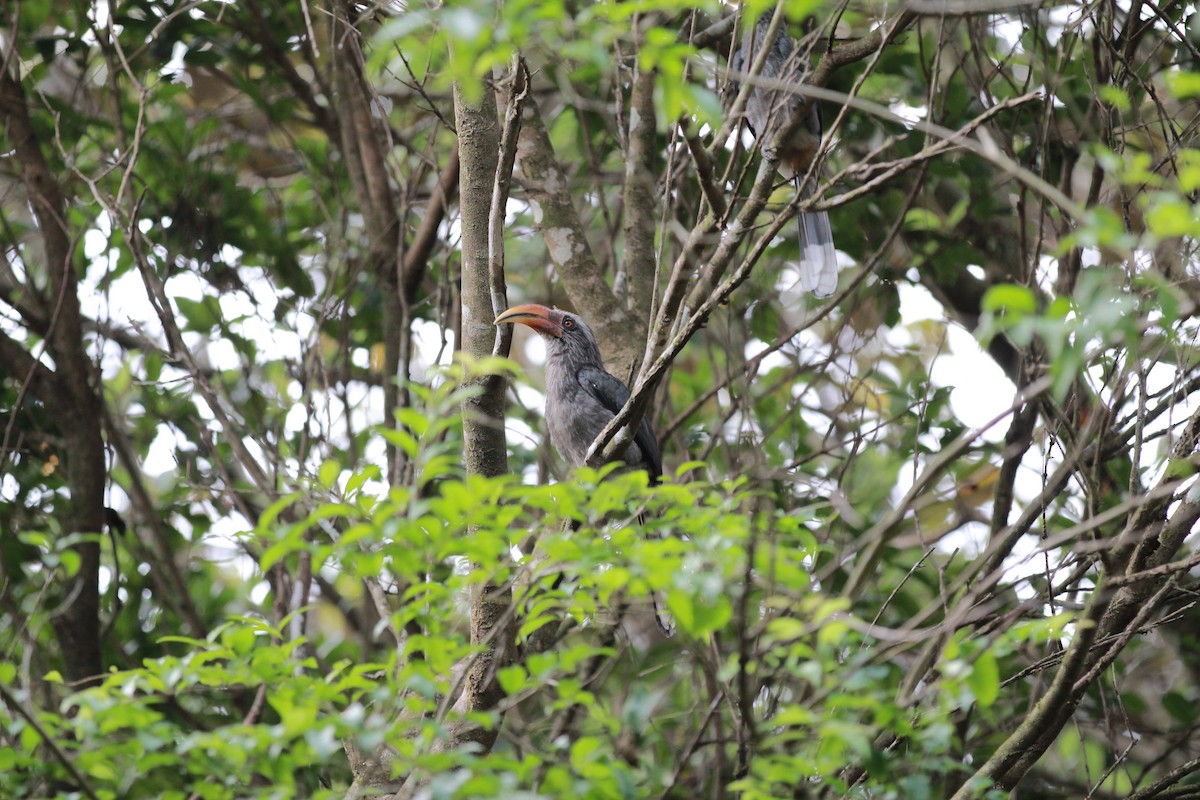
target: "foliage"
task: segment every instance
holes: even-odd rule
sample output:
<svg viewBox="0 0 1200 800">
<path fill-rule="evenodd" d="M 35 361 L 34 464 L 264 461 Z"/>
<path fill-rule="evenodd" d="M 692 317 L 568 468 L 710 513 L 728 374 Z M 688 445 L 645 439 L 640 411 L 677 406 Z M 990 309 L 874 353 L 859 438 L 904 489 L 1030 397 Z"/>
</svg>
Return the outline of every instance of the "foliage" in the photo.
<svg viewBox="0 0 1200 800">
<path fill-rule="evenodd" d="M 422 418 L 409 417 L 425 430 L 413 441 L 427 492 L 390 488 L 362 473 L 318 482 L 268 508 L 254 533 L 264 574 L 303 559 L 347 588 L 373 578 L 387 583 L 403 605 L 379 626 L 396 632 L 415 624 L 421 630 L 375 663 L 361 659 L 372 632 L 347 629 L 325 597 L 309 609 L 309 631 L 294 636 L 295 613 L 274 626 L 258 615 L 233 616 L 202 639 L 161 635 L 155 656 L 108 675 L 98 685 L 71 694 L 58 713 L 46 710 L 34 721 L 10 717 L 8 761 L 0 786 L 11 797 L 71 779 L 60 760 L 37 758 L 42 732 L 52 736 L 100 797 L 225 797 L 332 796 L 349 781 L 341 741 L 367 749 L 387 746 L 396 773 L 428 776 L 431 794 L 489 795 L 536 788 L 542 795 L 594 797 L 649 793 L 678 779 L 679 769 L 715 777 L 714 760 L 732 771 L 742 747 L 705 742 L 705 732 L 744 725 L 711 700 L 713 683 L 739 686 L 750 672 L 763 686 L 761 720 L 738 735 L 758 737 L 759 756 L 733 787 L 751 797 L 773 797 L 802 777 L 844 783 L 838 773 L 850 757 L 877 760 L 879 788 L 910 795 L 929 775 L 904 767 L 915 760 L 952 770 L 953 719 L 994 705 L 1000 684 L 993 654 L 1045 636 L 1037 626 L 1007 632 L 992 650 L 965 640 L 946 648 L 942 679 L 914 703 L 897 704 L 894 694 L 902 673 L 846 603 L 820 593 L 807 572 L 818 558 L 820 515 L 811 508 L 783 514 L 739 483 L 674 482 L 647 489 L 644 475 L 582 472 L 576 479 L 544 486 L 462 475 L 435 443 L 458 398 L 445 381 Z M 461 599 L 485 581 L 517 586 L 511 615 L 521 656 L 498 673 L 507 698 L 502 709 L 466 715 L 471 725 L 496 726 L 506 711 L 512 736 L 492 753 L 442 749 L 462 714 L 453 704 L 472 646 L 461 623 Z M 16 700 L 41 678 L 61 687 L 61 674 L 29 675 L 8 664 L 1 676 Z M 903 758 L 871 741 L 880 724 L 910 740 Z M 656 595 L 673 621 L 676 637 L 665 641 L 653 622 Z M 312 509 L 286 525 L 280 521 L 302 502 Z M 569 739 L 561 736 L 565 719 L 582 717 Z M 529 550 L 511 562 L 504 556 L 514 546 Z M 567 525 L 547 527 L 547 513 Z"/>
<path fill-rule="evenodd" d="M 713 3 L 414 2 L 64 3 L 2 1 L 0 232 L 0 797 L 863 797 L 1189 797 L 1198 794 L 1195 475 L 1200 155 L 1195 7 L 1180 2 L 1030 6 Z M 539 351 L 519 335 L 510 361 L 466 285 L 575 308 L 600 334 L 611 371 L 657 389 L 649 410 L 671 473 L 659 486 L 615 468 L 568 470 L 543 439 Z M 775 14 L 813 67 L 807 92 L 821 104 L 826 131 L 812 194 L 798 199 L 733 112 L 747 76 L 727 71 L 746 22 Z M 495 175 L 471 175 L 471 119 L 491 92 L 521 123 L 500 249 L 471 251 L 486 233 L 462 209 L 492 203 Z M 844 262 L 839 294 L 819 302 L 798 287 L 795 212 L 827 209 Z M 505 431 L 508 475 L 483 478 L 470 439 L 476 430 Z M 502 401 L 511 380 L 505 421 L 480 416 L 476 400 Z M 454 355 L 481 341 L 496 357 L 473 363 Z"/>
</svg>

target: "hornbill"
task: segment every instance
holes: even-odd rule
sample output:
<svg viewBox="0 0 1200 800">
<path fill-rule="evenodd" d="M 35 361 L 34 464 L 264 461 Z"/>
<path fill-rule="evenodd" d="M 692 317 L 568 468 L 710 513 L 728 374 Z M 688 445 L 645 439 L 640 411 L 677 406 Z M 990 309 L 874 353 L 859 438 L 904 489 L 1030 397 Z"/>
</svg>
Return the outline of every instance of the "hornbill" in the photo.
<svg viewBox="0 0 1200 800">
<path fill-rule="evenodd" d="M 817 179 L 804 180 L 820 150 L 823 126 L 817 101 L 811 102 L 804 124 L 792 128 L 786 141 L 774 142 L 775 137 L 805 100 L 803 95 L 787 87 L 802 83 L 808 71 L 807 63 L 795 41 L 782 28 L 767 53 L 760 77 L 771 85 L 756 85 L 747 97 L 746 121 L 768 160 L 777 162 L 782 173 L 794 180 L 801 197 L 806 198 L 812 194 Z M 802 286 L 818 297 L 830 296 L 837 287 L 838 267 L 829 217 L 825 211 L 800 213 L 799 218 L 800 269 Z M 771 20 L 770 15 L 760 18 L 754 27 L 744 32 L 741 45 L 730 60 L 730 69 L 736 72 L 748 72 L 764 46 Z"/>
<path fill-rule="evenodd" d="M 537 304 L 522 304 L 510 308 L 494 319 L 494 324 L 524 324 L 538 333 L 546 344 L 546 403 L 545 414 L 550 440 L 561 457 L 574 467 L 583 466 L 589 449 L 601 430 L 620 412 L 630 396 L 630 391 L 622 382 L 605 370 L 597 341 L 590 327 L 577 315 Z M 628 467 L 645 470 L 652 485 L 657 484 L 662 473 L 661 457 L 657 441 L 647 418 L 643 416 L 635 434 L 620 458 Z M 668 637 L 673 635 L 674 627 L 661 596 L 651 596 L 649 604 L 659 631 Z M 639 523 L 644 523 L 643 515 L 638 513 Z"/>
<path fill-rule="evenodd" d="M 630 391 L 622 382 L 605 370 L 598 344 L 590 327 L 577 315 L 536 304 L 524 304 L 510 308 L 495 318 L 494 325 L 523 323 L 538 333 L 546 343 L 546 405 L 545 414 L 550 440 L 561 457 L 574 467 L 583 466 L 591 443 L 623 407 L 630 396 Z M 647 419 L 643 417 L 633 438 L 620 458 L 629 467 L 646 470 L 652 485 L 661 477 L 661 457 L 656 438 Z"/>
</svg>

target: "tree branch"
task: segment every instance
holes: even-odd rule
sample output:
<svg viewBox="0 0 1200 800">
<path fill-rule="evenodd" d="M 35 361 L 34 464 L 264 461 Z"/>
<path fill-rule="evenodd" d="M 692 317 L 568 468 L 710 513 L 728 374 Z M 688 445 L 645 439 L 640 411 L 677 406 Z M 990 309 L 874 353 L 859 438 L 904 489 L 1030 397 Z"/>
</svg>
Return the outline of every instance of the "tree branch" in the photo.
<svg viewBox="0 0 1200 800">
<path fill-rule="evenodd" d="M 700 223 L 693 231 L 673 270 L 645 351 L 643 363 L 629 399 L 619 413 L 605 426 L 589 449 L 585 464 L 597 467 L 617 457 L 631 440 L 644 413 L 655 385 L 685 345 L 711 314 L 746 279 L 772 239 L 790 219 L 781 213 L 760 235 L 735 272 L 706 298 L 672 339 L 671 334 L 680 311 L 692 256 L 714 224 L 710 218 Z M 775 168 L 764 160 L 760 165 L 751 193 L 734 221 L 723 234 L 715 251 L 705 267 L 705 274 L 722 274 L 749 233 L 757 216 L 765 206 L 774 178 Z"/>
<path fill-rule="evenodd" d="M 491 300 L 491 312 L 494 319 L 508 307 L 505 272 L 504 223 L 506 214 L 512 175 L 515 162 L 522 116 L 522 107 L 529 93 L 530 74 L 524 59 L 519 55 L 514 55 L 509 80 L 511 84 L 499 149 L 498 167 L 495 173 L 488 223 L 488 275 Z M 513 331 L 511 325 L 496 326 L 493 354 L 505 357 L 509 355 Z"/>
<path fill-rule="evenodd" d="M 599 339 L 607 344 L 606 362 L 611 373 L 626 375 L 643 353 L 645 324 L 618 302 L 588 244 L 584 228 L 569 194 L 569 181 L 557 160 L 537 103 L 531 100 L 523 106 L 523 124 L 518 145 L 517 162 L 524 179 L 522 183 L 536 223 L 544 238 L 550 258 L 561 278 L 569 298 L 576 309 L 586 309 Z"/>
<path fill-rule="evenodd" d="M 68 512 L 61 523 L 64 534 L 99 533 L 104 527 L 104 501 L 105 463 L 100 422 L 101 401 L 93 386 L 92 363 L 85 350 L 74 254 L 75 243 L 66 220 L 67 202 L 62 188 L 51 173 L 30 115 L 30 109 L 22 84 L 13 76 L 18 64 L 8 63 L 14 44 L 9 41 L 0 73 L 0 113 L 6 138 L 21 169 L 21 177 L 36 219 L 46 258 L 45 269 L 49 280 L 48 307 L 52 307 L 45 336 L 47 347 L 55 362 L 54 385 L 42 387 L 55 396 L 42 395 L 43 402 L 68 411 L 57 415 L 56 424 L 62 434 L 66 481 L 69 488 Z M 71 546 L 80 557 L 80 567 L 67 581 L 66 602 L 60 613 L 52 617 L 69 679 L 82 685 L 97 681 L 102 671 L 99 634 L 99 543 L 91 538 Z M 38 380 L 38 370 L 28 373 Z M 16 356 L 8 347 L 8 357 Z"/>
<path fill-rule="evenodd" d="M 384 384 L 385 426 L 397 425 L 391 410 L 400 406 L 401 386 L 396 379 L 400 371 L 402 343 L 408 320 L 401 285 L 401 274 L 405 265 L 399 260 L 402 241 L 396 198 L 390 181 L 386 158 L 389 141 L 387 128 L 372 108 L 375 98 L 363 72 L 364 59 L 359 32 L 351 21 L 357 13 L 351 0 L 338 0 L 334 5 L 336 39 L 341 44 L 333 65 L 339 107 L 337 117 L 342 155 L 363 217 L 372 270 L 381 287 L 382 308 L 383 372 L 389 379 Z M 402 451 L 388 441 L 388 478 L 395 484 L 400 478 Z"/>
<path fill-rule="evenodd" d="M 659 214 L 654 167 L 656 132 L 653 95 L 655 83 L 655 72 L 641 68 L 640 62 L 636 67 L 630 101 L 628 144 L 625 165 L 623 204 L 625 245 L 622 271 L 627 278 L 629 306 L 638 319 L 648 319 L 653 306 L 654 280 L 657 268 L 655 241 L 656 220 Z"/>
<path fill-rule="evenodd" d="M 402 269 L 403 292 L 406 302 L 411 305 L 416 300 L 418 291 L 428 269 L 429 258 L 438 240 L 438 229 L 445 218 L 446 210 L 457 189 L 460 170 L 458 146 L 456 142 L 431 196 L 417 232 L 405 250 Z"/>
</svg>

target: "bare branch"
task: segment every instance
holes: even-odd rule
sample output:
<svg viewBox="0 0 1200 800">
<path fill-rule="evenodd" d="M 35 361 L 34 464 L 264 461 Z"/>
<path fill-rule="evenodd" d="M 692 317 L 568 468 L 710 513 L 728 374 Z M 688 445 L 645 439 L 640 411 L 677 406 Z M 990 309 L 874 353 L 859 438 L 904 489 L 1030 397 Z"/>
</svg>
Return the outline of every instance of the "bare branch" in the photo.
<svg viewBox="0 0 1200 800">
<path fill-rule="evenodd" d="M 488 237 L 488 272 L 491 296 L 491 309 L 493 318 L 497 317 L 508 307 L 505 272 L 504 224 L 522 117 L 522 107 L 528 95 L 530 78 L 529 70 L 523 58 L 515 54 L 510 72 L 510 90 L 503 131 L 499 144 L 499 156 L 489 212 Z M 512 326 L 501 325 L 496 327 L 496 342 L 493 354 L 507 357 L 511 346 Z"/>
</svg>

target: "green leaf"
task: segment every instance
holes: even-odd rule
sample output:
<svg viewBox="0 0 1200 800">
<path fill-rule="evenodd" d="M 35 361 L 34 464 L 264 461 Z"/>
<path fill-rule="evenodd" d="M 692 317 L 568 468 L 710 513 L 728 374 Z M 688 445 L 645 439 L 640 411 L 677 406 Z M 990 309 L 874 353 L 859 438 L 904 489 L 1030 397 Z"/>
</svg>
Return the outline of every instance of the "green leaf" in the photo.
<svg viewBox="0 0 1200 800">
<path fill-rule="evenodd" d="M 946 226 L 941 217 L 929 209 L 919 208 L 912 208 L 905 215 L 904 224 L 905 230 L 916 232 L 922 231 L 935 232 L 944 230 Z"/>
<path fill-rule="evenodd" d="M 498 671 L 497 675 L 497 679 L 501 687 L 507 696 L 511 696 L 516 695 L 524 689 L 528 681 L 529 675 L 525 668 L 519 665 L 505 667 Z"/>
<path fill-rule="evenodd" d="M 341 471 L 341 463 L 334 459 L 327 459 L 321 465 L 318 471 L 318 480 L 321 486 L 327 489 L 332 489 L 336 487 L 336 483 Z"/>
<path fill-rule="evenodd" d="M 1099 87 L 1098 94 L 1102 100 L 1122 112 L 1130 110 L 1132 106 L 1128 94 L 1118 87 L 1111 85 L 1103 85 Z"/>
<path fill-rule="evenodd" d="M 1174 719 L 1186 726 L 1192 725 L 1197 720 L 1197 710 L 1194 703 L 1178 691 L 1167 691 L 1162 698 L 1162 705 Z"/>
<path fill-rule="evenodd" d="M 382 472 L 379 466 L 374 464 L 369 464 L 352 473 L 346 484 L 346 494 L 349 496 L 355 494 L 368 480 L 381 480 Z"/>
<path fill-rule="evenodd" d="M 61 564 L 68 577 L 73 577 L 78 573 L 81 563 L 81 556 L 76 550 L 62 550 L 57 554 Z"/>
<path fill-rule="evenodd" d="M 1168 70 L 1164 74 L 1169 91 L 1179 100 L 1200 96 L 1200 73 L 1183 70 Z"/>
<path fill-rule="evenodd" d="M 258 522 L 257 529 L 261 532 L 269 531 L 283 511 L 290 507 L 306 495 L 299 492 L 294 492 L 280 498 L 269 506 L 260 516 Z"/>
<path fill-rule="evenodd" d="M 678 481 L 690 472 L 695 471 L 702 476 L 706 474 L 708 466 L 707 462 L 696 460 L 692 460 L 684 462 L 677 467 L 674 473 L 675 479 Z"/>
<path fill-rule="evenodd" d="M 966 678 L 966 682 L 976 699 L 983 708 L 990 708 L 995 702 L 999 696 L 1000 687 L 999 668 L 995 655 L 990 650 L 983 650 L 975 660 L 969 673 Z"/>
<path fill-rule="evenodd" d="M 1167 238 L 1200 235 L 1200 210 L 1181 198 L 1176 198 L 1169 195 L 1159 195 L 1146 211 L 1145 218 L 1149 231 L 1159 238 Z"/>
<path fill-rule="evenodd" d="M 983 311 L 999 314 L 1005 314 L 1017 319 L 1036 312 L 1037 308 L 1037 300 L 1031 288 L 1014 284 L 998 284 L 988 289 L 982 300 L 981 305 Z"/>
<path fill-rule="evenodd" d="M 221 313 L 219 303 L 215 297 L 207 296 L 198 301 L 180 297 L 173 298 L 180 313 L 186 321 L 184 329 L 203 333 L 207 333 L 216 327 L 221 318 Z"/>
<path fill-rule="evenodd" d="M 42 737 L 33 726 L 28 726 L 21 729 L 19 737 L 22 749 L 28 752 L 33 752 L 42 744 Z"/>
<path fill-rule="evenodd" d="M 667 595 L 667 608 L 673 616 L 677 627 L 694 638 L 702 638 L 725 626 L 732 618 L 732 606 L 727 597 L 722 595 L 712 599 L 700 599 L 695 595 L 677 588 L 669 591 Z"/>
</svg>

